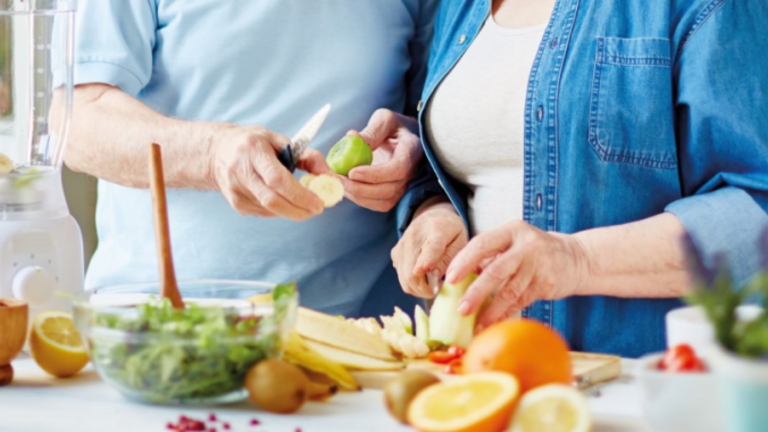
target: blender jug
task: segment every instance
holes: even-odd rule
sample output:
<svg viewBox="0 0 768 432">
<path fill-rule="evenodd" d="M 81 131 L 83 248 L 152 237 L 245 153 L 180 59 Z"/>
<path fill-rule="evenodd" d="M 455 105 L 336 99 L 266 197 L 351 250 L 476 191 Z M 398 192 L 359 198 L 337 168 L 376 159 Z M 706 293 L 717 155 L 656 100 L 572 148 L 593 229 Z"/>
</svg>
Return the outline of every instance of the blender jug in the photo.
<svg viewBox="0 0 768 432">
<path fill-rule="evenodd" d="M 69 301 L 55 293 L 62 291 L 73 293 L 81 292 L 83 283 L 83 263 L 82 240 L 79 228 L 69 213 L 63 191 L 61 171 L 71 113 L 73 90 L 73 30 L 76 1 L 72 0 L 0 0 L 0 296 L 21 299 L 28 303 L 32 314 L 45 310 L 69 310 Z"/>
</svg>

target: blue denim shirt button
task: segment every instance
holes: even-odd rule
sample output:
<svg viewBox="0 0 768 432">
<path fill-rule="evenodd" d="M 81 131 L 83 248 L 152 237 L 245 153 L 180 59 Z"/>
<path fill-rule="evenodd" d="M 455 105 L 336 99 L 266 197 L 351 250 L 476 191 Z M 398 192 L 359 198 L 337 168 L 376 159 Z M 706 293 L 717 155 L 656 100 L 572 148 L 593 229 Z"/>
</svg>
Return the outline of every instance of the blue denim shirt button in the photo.
<svg viewBox="0 0 768 432">
<path fill-rule="evenodd" d="M 556 36 L 552 41 L 550 45 L 551 50 L 552 49 L 556 48 L 559 42 L 559 40 Z"/>
<path fill-rule="evenodd" d="M 537 194 L 536 203 L 537 212 L 538 211 L 540 211 L 542 207 L 542 198 L 541 194 Z"/>
<path fill-rule="evenodd" d="M 542 105 L 537 108 L 537 119 L 540 121 L 542 121 L 544 114 Z"/>
<path fill-rule="evenodd" d="M 459 38 L 458 40 L 458 44 L 461 45 L 463 45 L 465 43 L 466 39 L 466 35 L 462 34 Z"/>
</svg>

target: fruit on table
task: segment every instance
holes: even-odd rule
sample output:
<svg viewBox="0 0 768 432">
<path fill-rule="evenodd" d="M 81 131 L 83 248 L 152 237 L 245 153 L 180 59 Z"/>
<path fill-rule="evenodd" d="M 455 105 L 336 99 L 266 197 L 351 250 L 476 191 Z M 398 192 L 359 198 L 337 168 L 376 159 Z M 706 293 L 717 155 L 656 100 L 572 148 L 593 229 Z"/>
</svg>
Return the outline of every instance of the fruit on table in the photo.
<svg viewBox="0 0 768 432">
<path fill-rule="evenodd" d="M 338 392 L 338 386 L 335 384 L 323 383 L 325 382 L 312 381 L 310 378 L 310 383 L 308 389 L 308 398 L 313 401 L 326 401 Z"/>
<path fill-rule="evenodd" d="M 371 165 L 373 161 L 373 152 L 369 145 L 360 137 L 355 135 L 347 135 L 334 145 L 329 152 L 326 159 L 329 166 L 333 171 L 341 175 L 347 176 L 352 169 L 359 166 Z"/>
<path fill-rule="evenodd" d="M 315 350 L 309 346 L 305 340 L 293 330 L 289 335 L 285 345 L 284 360 L 288 362 L 304 368 L 321 375 L 325 376 L 345 390 L 358 390 L 359 386 L 356 382 L 354 378 L 345 367 L 338 363 L 330 360 L 321 355 Z"/>
<path fill-rule="evenodd" d="M 300 307 L 296 324 L 296 331 L 307 341 L 319 342 L 325 345 L 376 359 L 392 362 L 397 360 L 393 355 L 387 343 L 380 337 L 369 333 L 357 326 L 342 319 L 306 308 Z"/>
<path fill-rule="evenodd" d="M 430 350 L 428 344 L 417 338 L 412 333 L 413 325 L 409 317 L 403 312 L 399 308 L 395 308 L 395 315 L 391 316 L 379 316 L 384 326 L 380 336 L 389 344 L 391 349 L 407 358 L 422 358 L 427 356 Z M 398 318 L 398 310 L 401 315 Z"/>
<path fill-rule="evenodd" d="M 558 333 L 542 324 L 532 320 L 521 319 L 504 321 L 492 325 L 476 336 L 468 348 L 463 360 L 463 372 L 468 374 L 486 371 L 498 371 L 510 373 L 519 378 L 522 392 L 547 384 L 558 383 L 569 385 L 572 381 L 572 368 L 568 346 Z"/>
<path fill-rule="evenodd" d="M 9 174 L 15 170 L 15 165 L 13 161 L 5 154 L 0 152 L 0 175 Z"/>
<path fill-rule="evenodd" d="M 403 423 L 407 423 L 407 410 L 410 403 L 417 394 L 429 386 L 439 383 L 441 380 L 431 373 L 421 370 L 408 370 L 401 373 L 396 377 L 387 382 L 383 389 L 384 397 L 386 406 L 391 415 Z"/>
<path fill-rule="evenodd" d="M 344 194 L 344 189 L 340 180 L 332 175 L 324 174 L 319 175 L 307 174 L 302 177 L 299 181 L 306 188 L 317 195 L 323 203 L 324 207 L 328 208 L 333 207 L 337 204 L 342 201 Z"/>
<path fill-rule="evenodd" d="M 445 282 L 434 301 L 429 318 L 429 339 L 445 346 L 456 345 L 464 347 L 469 345 L 473 337 L 477 311 L 469 316 L 463 316 L 457 311 L 460 300 L 471 284 L 477 278 L 477 274 L 470 274 L 463 280 L 455 284 Z"/>
<path fill-rule="evenodd" d="M 659 362 L 658 369 L 672 372 L 703 372 L 707 370 L 704 364 L 697 356 L 695 352 L 691 346 L 687 344 L 680 344 L 670 348 L 666 351 L 664 356 Z"/>
<path fill-rule="evenodd" d="M 88 355 L 84 349 L 82 339 L 73 322 L 71 314 L 51 311 L 38 314 L 33 323 L 29 339 L 31 355 L 39 366 L 49 374 L 61 378 L 73 376 L 85 367 L 89 360 Z"/>
<path fill-rule="evenodd" d="M 542 431 L 561 432 L 587 432 L 591 430 L 592 424 L 591 415 L 587 401 L 580 391 L 570 386 L 559 384 L 549 384 L 530 391 L 523 396 L 517 408 L 510 426 L 512 432 L 538 432 Z"/>
<path fill-rule="evenodd" d="M 278 360 L 268 359 L 258 363 L 251 368 L 245 377 L 245 386 L 248 391 L 250 401 L 260 408 L 273 413 L 286 414 L 298 411 L 305 402 L 309 394 L 310 381 L 306 375 L 296 366 L 286 362 Z"/>
<path fill-rule="evenodd" d="M 415 429 L 424 432 L 499 432 L 507 427 L 520 393 L 519 383 L 513 375 L 501 372 L 485 372 L 464 376 L 430 386 L 418 393 L 408 408 L 408 421 Z"/>
<path fill-rule="evenodd" d="M 429 317 L 422 307 L 420 305 L 416 305 L 414 314 L 415 328 L 415 336 L 420 340 L 428 344 L 430 340 L 429 331 Z"/>
<path fill-rule="evenodd" d="M 404 363 L 395 360 L 391 361 L 382 360 L 377 358 L 371 357 L 310 340 L 306 344 L 322 356 L 347 368 L 365 371 L 394 371 L 404 369 Z"/>
</svg>

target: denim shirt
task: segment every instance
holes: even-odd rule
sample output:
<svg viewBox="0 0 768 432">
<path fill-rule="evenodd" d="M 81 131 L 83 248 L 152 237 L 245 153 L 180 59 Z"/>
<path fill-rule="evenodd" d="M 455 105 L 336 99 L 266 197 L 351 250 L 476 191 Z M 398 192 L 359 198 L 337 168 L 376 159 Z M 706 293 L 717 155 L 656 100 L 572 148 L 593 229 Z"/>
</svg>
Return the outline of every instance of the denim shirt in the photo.
<svg viewBox="0 0 768 432">
<path fill-rule="evenodd" d="M 735 279 L 741 285 L 759 269 L 761 255 L 756 241 L 768 220 L 768 4 L 763 0 L 616 0 L 610 1 L 558 0 L 537 54 L 528 83 L 524 140 L 524 220 L 541 229 L 569 233 L 641 220 L 668 211 L 676 216 L 706 255 L 724 253 L 730 261 Z M 538 301 L 522 313 L 545 323 L 563 333 L 572 349 L 635 357 L 665 348 L 664 314 L 681 304 L 680 299 L 627 299 L 605 296 L 584 296 L 555 301 Z M 436 23 L 428 75 L 420 106 L 420 115 L 437 87 L 475 38 L 490 12 L 490 0 L 443 0 Z M 414 210 L 429 196 L 446 193 L 466 223 L 467 189 L 447 175 L 437 161 L 424 129 L 424 117 L 419 115 L 426 160 L 398 208 L 399 230 L 404 231 Z"/>
</svg>

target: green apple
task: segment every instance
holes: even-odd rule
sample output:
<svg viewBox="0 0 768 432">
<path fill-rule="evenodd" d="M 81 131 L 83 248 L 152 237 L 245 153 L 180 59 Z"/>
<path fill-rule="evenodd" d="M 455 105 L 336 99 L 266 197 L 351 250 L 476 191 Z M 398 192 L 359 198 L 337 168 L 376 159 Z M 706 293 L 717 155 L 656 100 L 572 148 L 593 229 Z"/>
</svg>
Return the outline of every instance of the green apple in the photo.
<svg viewBox="0 0 768 432">
<path fill-rule="evenodd" d="M 373 152 L 369 145 L 359 136 L 347 135 L 332 147 L 328 154 L 326 159 L 329 166 L 336 173 L 346 176 L 355 167 L 367 165 L 371 165 L 373 161 Z"/>
</svg>

